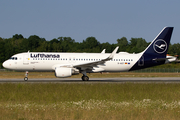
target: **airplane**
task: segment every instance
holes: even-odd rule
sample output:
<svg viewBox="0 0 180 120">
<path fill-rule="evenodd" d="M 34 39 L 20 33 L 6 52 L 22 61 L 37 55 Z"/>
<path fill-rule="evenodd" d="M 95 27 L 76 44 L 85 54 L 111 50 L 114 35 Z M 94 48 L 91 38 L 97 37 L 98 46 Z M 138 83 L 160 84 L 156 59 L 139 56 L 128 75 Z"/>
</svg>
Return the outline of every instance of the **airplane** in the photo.
<svg viewBox="0 0 180 120">
<path fill-rule="evenodd" d="M 26 52 L 13 55 L 10 59 L 3 62 L 3 67 L 11 70 L 22 71 L 26 71 L 26 73 L 24 79 L 26 82 L 28 79 L 28 71 L 53 71 L 55 72 L 55 76 L 61 78 L 68 77 L 81 73 L 83 74 L 81 78 L 84 82 L 89 80 L 89 78 L 86 73 L 105 72 L 125 72 L 134 70 L 143 69 L 149 67 L 160 65 L 167 63 L 169 59 L 172 59 L 172 57 L 168 57 L 166 56 L 168 49 L 173 30 L 173 27 L 164 27 L 162 30 L 155 38 L 145 50 L 141 52 L 136 54 L 134 53 L 131 54 L 126 52 L 121 52 L 117 53 L 119 47 L 117 46 L 112 53 L 105 53 L 105 49 L 100 53 L 73 53 L 51 52 Z"/>
</svg>

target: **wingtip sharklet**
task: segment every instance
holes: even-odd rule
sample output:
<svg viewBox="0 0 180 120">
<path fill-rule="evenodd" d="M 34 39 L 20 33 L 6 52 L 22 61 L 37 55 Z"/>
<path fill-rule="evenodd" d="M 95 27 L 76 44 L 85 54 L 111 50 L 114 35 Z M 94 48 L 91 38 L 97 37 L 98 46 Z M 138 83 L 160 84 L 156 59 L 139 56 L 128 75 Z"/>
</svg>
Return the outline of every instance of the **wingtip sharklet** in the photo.
<svg viewBox="0 0 180 120">
<path fill-rule="evenodd" d="M 120 46 L 117 46 L 108 58 L 108 59 L 112 59 L 117 52 L 119 47 Z"/>
<path fill-rule="evenodd" d="M 102 49 L 104 50 L 100 53 L 104 54 L 106 50 L 107 49 Z"/>
</svg>

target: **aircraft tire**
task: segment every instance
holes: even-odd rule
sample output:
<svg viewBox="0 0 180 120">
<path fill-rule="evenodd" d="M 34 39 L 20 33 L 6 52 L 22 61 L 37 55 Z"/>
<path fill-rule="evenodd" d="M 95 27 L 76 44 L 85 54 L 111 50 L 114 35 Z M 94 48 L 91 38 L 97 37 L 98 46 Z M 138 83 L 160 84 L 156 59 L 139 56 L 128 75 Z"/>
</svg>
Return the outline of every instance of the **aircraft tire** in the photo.
<svg viewBox="0 0 180 120">
<path fill-rule="evenodd" d="M 87 76 L 82 76 L 82 80 L 85 81 L 89 81 L 89 77 Z"/>
<path fill-rule="evenodd" d="M 28 77 L 24 77 L 24 81 L 28 81 Z"/>
</svg>

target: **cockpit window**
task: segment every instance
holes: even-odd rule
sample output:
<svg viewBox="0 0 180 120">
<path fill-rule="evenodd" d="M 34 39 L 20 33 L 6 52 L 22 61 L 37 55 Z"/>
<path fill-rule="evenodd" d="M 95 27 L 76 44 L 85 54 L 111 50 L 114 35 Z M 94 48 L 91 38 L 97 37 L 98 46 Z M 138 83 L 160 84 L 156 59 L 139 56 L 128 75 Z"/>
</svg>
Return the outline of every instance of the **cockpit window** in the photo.
<svg viewBox="0 0 180 120">
<path fill-rule="evenodd" d="M 17 60 L 17 57 L 11 57 L 10 60 Z"/>
</svg>

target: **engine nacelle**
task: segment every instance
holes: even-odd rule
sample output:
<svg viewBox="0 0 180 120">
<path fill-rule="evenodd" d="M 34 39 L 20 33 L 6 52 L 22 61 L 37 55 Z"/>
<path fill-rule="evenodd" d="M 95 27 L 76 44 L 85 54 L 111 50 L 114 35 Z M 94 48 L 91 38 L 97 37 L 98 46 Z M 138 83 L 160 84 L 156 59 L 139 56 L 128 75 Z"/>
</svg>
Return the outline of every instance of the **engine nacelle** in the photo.
<svg viewBox="0 0 180 120">
<path fill-rule="evenodd" d="M 64 78 L 65 77 L 71 77 L 73 75 L 79 74 L 79 70 L 75 68 L 69 68 L 63 67 L 59 67 L 55 69 L 55 76 L 58 77 Z"/>
<path fill-rule="evenodd" d="M 70 77 L 72 74 L 72 68 L 67 68 L 59 67 L 61 68 L 56 68 L 55 71 L 55 76 L 58 77 Z"/>
</svg>

